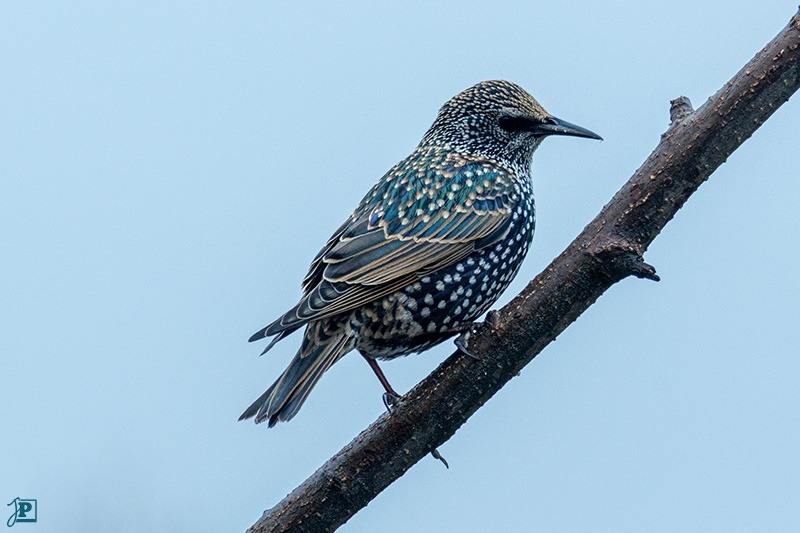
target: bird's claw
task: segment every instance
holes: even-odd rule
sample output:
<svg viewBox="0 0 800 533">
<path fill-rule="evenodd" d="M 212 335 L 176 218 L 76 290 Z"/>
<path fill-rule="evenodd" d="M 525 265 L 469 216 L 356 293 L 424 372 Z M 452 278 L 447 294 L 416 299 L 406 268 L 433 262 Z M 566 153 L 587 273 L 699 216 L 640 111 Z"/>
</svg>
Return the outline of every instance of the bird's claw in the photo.
<svg viewBox="0 0 800 533">
<path fill-rule="evenodd" d="M 458 350 L 471 358 L 480 361 L 481 357 L 476 355 L 468 349 L 468 343 L 469 339 L 472 334 L 472 330 L 468 330 L 463 333 L 453 341 Z"/>
<path fill-rule="evenodd" d="M 383 392 L 382 399 L 388 413 L 391 414 L 395 406 L 403 397 L 387 392 Z M 439 452 L 435 447 L 431 452 L 432 456 L 443 463 L 448 470 L 449 468 L 449 464 Z"/>
<path fill-rule="evenodd" d="M 448 463 L 443 456 L 439 453 L 438 449 L 434 448 L 431 452 L 432 457 L 442 462 L 447 469 L 449 469 L 449 465 Z"/>
<path fill-rule="evenodd" d="M 475 322 L 464 326 L 464 327 L 460 335 L 454 341 L 454 343 L 458 349 L 458 350 L 473 359 L 480 360 L 482 357 L 472 352 L 468 347 L 469 339 L 473 333 L 475 333 L 478 327 L 485 323 L 489 325 L 492 329 L 497 329 L 499 325 L 499 320 L 496 311 L 493 310 L 488 313 L 484 322 Z"/>
<path fill-rule="evenodd" d="M 487 315 L 485 322 L 493 329 L 498 329 L 499 323 L 498 312 L 494 310 L 490 310 Z"/>
<path fill-rule="evenodd" d="M 389 393 L 390 392 L 383 392 L 382 399 L 388 413 L 392 413 L 394 407 L 402 398 L 401 396 Z"/>
</svg>

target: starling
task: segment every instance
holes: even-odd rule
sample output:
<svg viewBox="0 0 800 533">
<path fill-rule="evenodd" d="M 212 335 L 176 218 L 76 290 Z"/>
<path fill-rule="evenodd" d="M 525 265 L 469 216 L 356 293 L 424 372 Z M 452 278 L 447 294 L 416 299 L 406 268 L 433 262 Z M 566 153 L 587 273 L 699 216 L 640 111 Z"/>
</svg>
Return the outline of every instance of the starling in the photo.
<svg viewBox="0 0 800 533">
<path fill-rule="evenodd" d="M 496 301 L 515 276 L 529 248 L 534 230 L 535 213 L 530 168 L 534 151 L 546 136 L 559 135 L 602 139 L 594 132 L 553 117 L 524 89 L 507 81 L 485 81 L 465 90 L 446 102 L 415 150 L 386 173 L 363 198 L 351 216 L 339 227 L 314 259 L 302 284 L 304 294 L 298 304 L 249 339 L 273 338 L 263 353 L 295 330 L 305 327 L 300 349 L 278 380 L 240 416 L 240 420 L 255 417 L 256 424 L 266 420 L 270 426 L 294 417 L 316 383 L 329 367 L 350 351 L 357 350 L 367 360 L 388 393 L 396 396 L 377 364 L 377 359 L 390 359 L 427 349 L 463 332 Z"/>
</svg>

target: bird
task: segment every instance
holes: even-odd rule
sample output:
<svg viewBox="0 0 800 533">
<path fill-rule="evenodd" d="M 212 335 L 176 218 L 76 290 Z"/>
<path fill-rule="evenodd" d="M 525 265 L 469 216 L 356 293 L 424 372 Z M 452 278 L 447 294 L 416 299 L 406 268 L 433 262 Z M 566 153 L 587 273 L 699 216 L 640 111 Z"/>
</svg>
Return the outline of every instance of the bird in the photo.
<svg viewBox="0 0 800 533">
<path fill-rule="evenodd" d="M 531 175 L 532 156 L 546 136 L 569 136 L 603 140 L 598 134 L 550 115 L 526 90 L 509 81 L 491 80 L 478 83 L 446 101 L 416 148 L 381 177 L 317 254 L 302 282 L 303 295 L 295 306 L 250 337 L 250 342 L 272 337 L 262 354 L 293 332 L 304 328 L 302 340 L 293 360 L 272 386 L 245 410 L 238 420 L 254 418 L 256 423 L 267 421 L 269 427 L 295 416 L 322 375 L 343 356 L 355 350 L 365 358 L 390 397 L 398 397 L 377 362 L 422 351 L 469 330 L 511 283 L 530 247 L 535 227 L 535 211 Z"/>
</svg>

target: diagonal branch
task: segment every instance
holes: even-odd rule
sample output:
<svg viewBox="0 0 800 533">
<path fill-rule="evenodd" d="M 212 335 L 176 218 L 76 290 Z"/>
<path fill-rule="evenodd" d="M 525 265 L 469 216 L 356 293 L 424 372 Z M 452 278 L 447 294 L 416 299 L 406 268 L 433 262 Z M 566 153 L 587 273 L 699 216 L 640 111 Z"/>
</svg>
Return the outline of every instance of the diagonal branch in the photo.
<svg viewBox="0 0 800 533">
<path fill-rule="evenodd" d="M 630 275 L 658 281 L 655 269 L 642 260 L 645 250 L 691 195 L 764 121 L 800 87 L 800 12 L 792 18 L 789 25 L 696 112 L 684 96 L 672 102 L 671 125 L 652 154 L 582 233 L 508 305 L 497 311 L 491 323 L 481 326 L 470 339 L 469 349 L 481 359 L 473 359 L 457 351 L 399 402 L 390 416 L 384 414 L 253 525 L 250 531 L 333 531 L 422 458 L 451 437 L 461 425 L 613 284 Z"/>
</svg>

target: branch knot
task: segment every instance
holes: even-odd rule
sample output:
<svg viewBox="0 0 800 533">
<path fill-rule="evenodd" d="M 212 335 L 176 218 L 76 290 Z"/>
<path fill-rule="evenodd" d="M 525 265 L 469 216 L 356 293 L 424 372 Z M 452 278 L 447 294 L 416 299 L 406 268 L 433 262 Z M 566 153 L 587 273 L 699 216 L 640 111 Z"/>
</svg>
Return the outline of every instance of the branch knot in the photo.
<svg viewBox="0 0 800 533">
<path fill-rule="evenodd" d="M 652 266 L 645 262 L 642 256 L 632 245 L 624 243 L 613 243 L 605 246 L 596 251 L 590 253 L 595 260 L 600 263 L 602 269 L 611 279 L 620 280 L 631 275 L 641 279 L 648 279 L 654 281 L 660 281 L 660 277 L 656 273 L 656 269 Z"/>
</svg>

